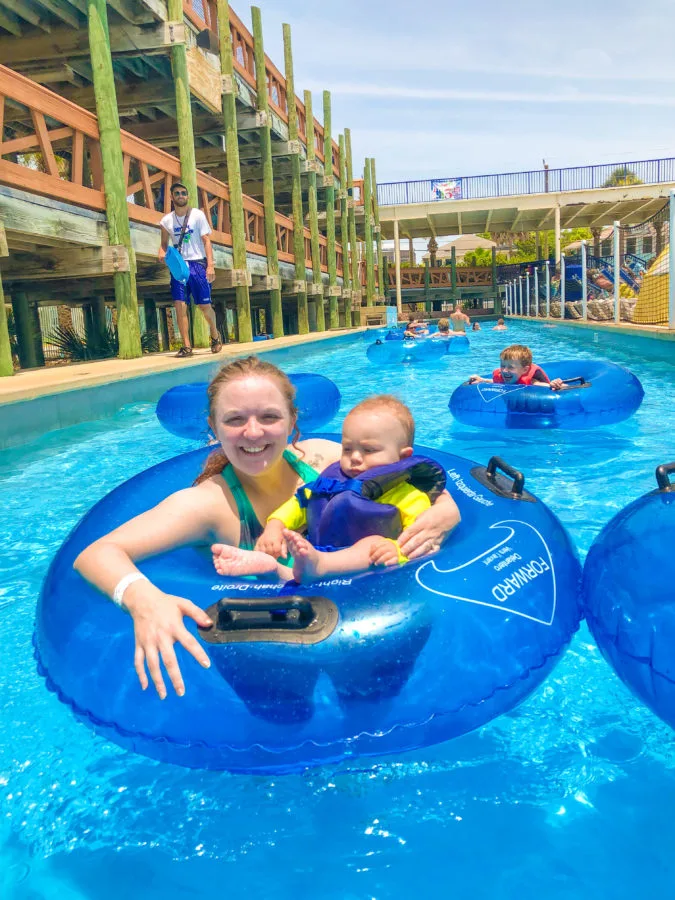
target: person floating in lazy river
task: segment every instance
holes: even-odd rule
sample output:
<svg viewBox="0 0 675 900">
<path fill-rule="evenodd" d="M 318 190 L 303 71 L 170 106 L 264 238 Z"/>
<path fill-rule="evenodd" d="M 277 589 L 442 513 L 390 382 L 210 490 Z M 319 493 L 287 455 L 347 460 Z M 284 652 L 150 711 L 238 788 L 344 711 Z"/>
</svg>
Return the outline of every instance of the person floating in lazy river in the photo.
<svg viewBox="0 0 675 900">
<path fill-rule="evenodd" d="M 373 566 L 392 566 L 408 561 L 397 541 L 398 536 L 444 491 L 445 477 L 442 467 L 427 458 L 413 455 L 414 423 L 410 409 L 392 395 L 367 397 L 346 416 L 342 432 L 342 451 L 340 461 L 330 466 L 316 479 L 302 486 L 293 497 L 270 515 L 263 533 L 254 551 L 221 544 L 213 545 L 214 564 L 219 574 L 229 576 L 275 574 L 283 580 L 293 578 L 300 582 L 310 582 L 320 577 L 364 571 Z M 283 560 L 284 540 L 293 557 L 292 572 Z M 297 533 L 307 527 L 309 540 Z"/>
<path fill-rule="evenodd" d="M 562 380 L 558 378 L 550 380 L 541 367 L 534 363 L 531 350 L 527 346 L 514 344 L 504 349 L 500 355 L 500 367 L 494 371 L 491 378 L 485 378 L 475 374 L 470 376 L 469 383 L 494 383 L 528 385 L 549 388 L 553 390 L 562 390 L 567 387 Z"/>
</svg>

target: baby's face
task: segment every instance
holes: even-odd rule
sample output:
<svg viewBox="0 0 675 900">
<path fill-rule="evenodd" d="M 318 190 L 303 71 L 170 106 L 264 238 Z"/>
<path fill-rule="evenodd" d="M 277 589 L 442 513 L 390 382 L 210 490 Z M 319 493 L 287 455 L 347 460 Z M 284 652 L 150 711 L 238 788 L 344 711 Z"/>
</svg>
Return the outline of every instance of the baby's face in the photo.
<svg viewBox="0 0 675 900">
<path fill-rule="evenodd" d="M 524 374 L 528 367 L 523 365 L 516 360 L 510 360 L 500 359 L 500 368 L 502 377 L 505 383 L 515 383 Z"/>
<path fill-rule="evenodd" d="M 348 415 L 343 424 L 342 437 L 342 451 L 340 463 L 343 472 L 349 476 L 353 477 L 374 467 L 392 464 L 412 454 L 412 448 L 407 446 L 405 432 L 402 424 L 390 411 L 381 411 L 359 411 Z"/>
</svg>

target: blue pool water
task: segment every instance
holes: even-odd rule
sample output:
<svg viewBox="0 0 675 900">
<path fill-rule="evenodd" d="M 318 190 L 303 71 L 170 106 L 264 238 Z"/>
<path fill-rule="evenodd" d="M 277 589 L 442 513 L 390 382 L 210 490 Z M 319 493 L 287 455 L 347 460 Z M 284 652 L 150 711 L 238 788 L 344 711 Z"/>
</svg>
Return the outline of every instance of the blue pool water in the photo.
<svg viewBox="0 0 675 900">
<path fill-rule="evenodd" d="M 248 777 L 178 769 L 132 755 L 90 733 L 46 690 L 36 671 L 30 643 L 35 602 L 48 563 L 71 528 L 96 500 L 134 473 L 193 446 L 161 430 L 150 403 L 127 406 L 114 417 L 52 433 L 25 447 L 0 453 L 0 636 L 0 899 L 5 900 L 74 900 L 209 898 L 284 900 L 299 896 L 336 900 L 437 897 L 567 900 L 571 898 L 672 898 L 675 875 L 675 758 L 672 732 L 632 698 L 601 658 L 584 626 L 548 682 L 517 711 L 457 741 L 405 755 L 313 770 L 293 777 Z M 675 459 L 674 344 L 607 338 L 522 324 L 501 335 L 485 331 L 472 335 L 471 354 L 450 358 L 436 368 L 393 370 L 370 367 L 361 337 L 270 353 L 269 358 L 291 371 L 315 371 L 335 379 L 343 394 L 342 414 L 368 391 L 393 390 L 413 406 L 420 442 L 482 461 L 496 453 L 526 473 L 526 484 L 556 511 L 584 555 L 603 523 L 630 500 L 652 488 L 655 465 Z M 537 361 L 599 355 L 632 368 L 647 392 L 641 410 L 626 423 L 590 433 L 492 433 L 458 425 L 446 408 L 452 388 L 470 373 L 494 369 L 500 345 L 518 341 L 532 345 Z"/>
</svg>

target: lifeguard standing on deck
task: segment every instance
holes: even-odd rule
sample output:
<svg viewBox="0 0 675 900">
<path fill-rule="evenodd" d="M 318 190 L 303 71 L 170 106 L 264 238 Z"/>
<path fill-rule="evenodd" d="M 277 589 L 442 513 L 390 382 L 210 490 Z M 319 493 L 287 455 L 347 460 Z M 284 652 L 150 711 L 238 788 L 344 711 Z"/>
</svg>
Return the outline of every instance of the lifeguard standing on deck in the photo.
<svg viewBox="0 0 675 900">
<path fill-rule="evenodd" d="M 193 352 L 190 339 L 186 304 L 190 302 L 190 297 L 200 309 L 208 324 L 211 338 L 211 352 L 218 353 L 223 346 L 217 329 L 215 314 L 211 304 L 211 283 L 216 279 L 210 235 L 212 230 L 203 212 L 199 209 L 191 209 L 188 204 L 188 190 L 182 183 L 176 182 L 170 187 L 174 210 L 161 218 L 161 244 L 158 258 L 163 263 L 170 240 L 175 248 L 187 262 L 190 272 L 186 285 L 171 277 L 171 294 L 176 310 L 178 325 L 183 345 L 176 355 L 179 359 L 191 357 Z"/>
</svg>

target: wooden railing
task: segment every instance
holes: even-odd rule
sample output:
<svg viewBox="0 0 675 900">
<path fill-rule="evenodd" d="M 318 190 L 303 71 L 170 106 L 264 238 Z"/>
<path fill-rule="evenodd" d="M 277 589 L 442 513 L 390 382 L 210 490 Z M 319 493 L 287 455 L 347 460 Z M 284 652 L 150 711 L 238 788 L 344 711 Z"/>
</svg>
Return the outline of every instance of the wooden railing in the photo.
<svg viewBox="0 0 675 900">
<path fill-rule="evenodd" d="M 102 211 L 106 209 L 97 119 L 94 115 L 12 70 L 0 65 L 0 136 L 16 122 L 33 130 L 0 143 L 0 183 L 55 199 Z M 170 189 L 172 182 L 180 178 L 180 163 L 177 158 L 122 130 L 122 145 L 129 218 L 135 221 L 155 226 L 171 208 Z M 217 244 L 232 246 L 228 185 L 198 170 L 199 204 L 213 228 L 212 240 Z M 263 204 L 245 195 L 244 204 L 247 251 L 261 255 L 266 255 Z M 277 247 L 280 260 L 293 263 L 293 221 L 277 212 L 276 217 Z M 326 272 L 325 238 L 321 237 L 323 244 L 322 267 Z M 304 228 L 306 249 L 310 232 Z"/>
<path fill-rule="evenodd" d="M 492 267 L 470 267 L 456 266 L 457 278 L 456 283 L 458 287 L 492 286 Z M 408 267 L 401 269 L 401 288 L 424 288 L 425 267 Z M 429 269 L 430 279 L 430 288 L 451 288 L 452 284 L 451 277 L 451 269 L 447 267 L 434 267 Z M 394 268 L 389 266 L 388 275 L 389 286 L 393 288 L 397 282 Z"/>
<path fill-rule="evenodd" d="M 235 69 L 255 91 L 256 80 L 253 36 L 230 7 L 230 28 L 233 46 L 233 64 Z M 288 102 L 285 77 L 265 54 L 268 100 L 271 107 L 287 124 L 288 120 Z M 216 5 L 214 0 L 183 0 L 184 13 L 196 27 L 202 29 L 207 27 L 217 33 L 217 22 Z M 318 158 L 324 163 L 324 131 L 322 126 L 315 118 L 315 151 Z M 303 104 L 297 96 L 295 98 L 300 136 L 306 145 L 306 112 Z M 338 157 L 339 151 L 337 143 L 333 141 L 332 160 L 334 174 L 339 177 Z"/>
</svg>

